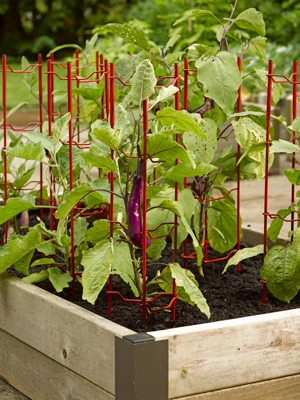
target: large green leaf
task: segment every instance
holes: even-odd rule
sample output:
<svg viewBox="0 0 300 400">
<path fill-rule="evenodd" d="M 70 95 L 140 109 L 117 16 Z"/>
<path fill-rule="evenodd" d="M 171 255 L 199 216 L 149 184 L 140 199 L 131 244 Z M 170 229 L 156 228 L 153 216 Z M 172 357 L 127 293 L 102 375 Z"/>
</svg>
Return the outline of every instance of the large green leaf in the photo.
<svg viewBox="0 0 300 400">
<path fill-rule="evenodd" d="M 16 188 L 22 188 L 32 177 L 36 169 L 35 164 L 32 168 L 28 168 L 28 169 L 14 180 L 13 185 Z"/>
<path fill-rule="evenodd" d="M 0 224 L 2 224 L 7 221 L 11 218 L 17 215 L 22 212 L 30 209 L 35 207 L 35 202 L 34 197 L 28 194 L 21 198 L 21 197 L 12 198 L 8 199 L 6 205 L 0 207 Z"/>
<path fill-rule="evenodd" d="M 131 127 L 130 122 L 128 119 L 127 111 L 126 110 L 121 104 L 117 104 L 115 107 L 115 120 L 114 129 L 116 130 L 120 130 L 122 137 L 123 140 L 127 138 L 131 132 Z"/>
<path fill-rule="evenodd" d="M 286 169 L 284 172 L 285 176 L 288 178 L 289 182 L 293 184 L 294 185 L 300 185 L 300 170 L 294 169 Z"/>
<path fill-rule="evenodd" d="M 92 101 L 99 105 L 99 99 L 101 98 L 103 91 L 104 87 L 102 83 L 99 88 L 83 88 L 85 87 L 79 88 L 73 88 L 72 93 L 74 95 L 81 95 L 84 99 Z M 99 82 L 103 82 L 103 79 L 102 81 Z"/>
<path fill-rule="evenodd" d="M 169 169 L 168 169 L 164 175 L 164 178 L 172 180 L 176 182 L 182 182 L 185 177 L 189 177 L 197 175 L 201 176 L 206 174 L 210 172 L 215 169 L 217 168 L 213 166 L 213 165 L 200 162 L 196 165 L 195 169 L 193 166 L 187 165 L 184 163 L 180 163 Z"/>
<path fill-rule="evenodd" d="M 53 147 L 53 140 L 49 135 L 48 137 L 48 133 L 46 134 L 41 133 L 37 132 L 26 132 L 22 133 L 22 135 L 28 138 L 31 142 L 36 143 L 41 143 L 42 146 L 49 151 L 51 151 Z"/>
<path fill-rule="evenodd" d="M 106 240 L 110 237 L 110 223 L 109 221 L 105 219 L 101 219 L 93 222 L 93 227 L 92 227 L 86 231 L 85 240 L 91 243 L 97 243 Z"/>
<path fill-rule="evenodd" d="M 223 253 L 233 248 L 237 242 L 237 211 L 235 207 L 234 203 L 229 197 L 224 199 L 210 202 L 209 206 L 207 210 L 208 220 L 208 239 L 210 244 L 212 248 L 221 253 Z"/>
<path fill-rule="evenodd" d="M 226 272 L 230 266 L 235 265 L 246 259 L 253 257 L 259 254 L 262 254 L 264 251 L 263 245 L 257 245 L 257 246 L 250 248 L 246 248 L 239 250 L 228 260 L 226 265 L 222 273 Z"/>
<path fill-rule="evenodd" d="M 234 19 L 234 23 L 240 27 L 240 28 L 248 30 L 252 30 L 256 32 L 261 36 L 265 36 L 265 25 L 262 14 L 254 8 L 249 8 L 241 13 Z"/>
<path fill-rule="evenodd" d="M 247 156 L 253 160 L 257 164 L 253 171 L 256 175 L 258 179 L 262 179 L 265 174 L 265 146 L 266 132 L 264 128 L 260 125 L 255 122 L 249 117 L 243 117 L 236 121 L 232 121 L 236 138 L 236 140 L 241 147 L 247 151 L 242 158 Z M 269 156 L 269 168 L 272 164 L 274 159 L 274 155 L 270 153 Z"/>
<path fill-rule="evenodd" d="M 172 293 L 173 283 L 173 279 L 175 279 L 176 285 L 176 292 L 181 300 L 187 302 L 192 305 L 196 305 L 209 319 L 210 317 L 210 312 L 209 307 L 203 295 L 200 290 L 195 283 L 196 281 L 192 273 L 188 270 L 184 269 L 177 263 L 171 263 L 163 270 L 157 281 L 159 285 L 164 291 L 168 293 Z"/>
<path fill-rule="evenodd" d="M 112 263 L 112 273 L 120 276 L 123 280 L 125 282 L 130 285 L 132 291 L 137 298 L 139 295 L 135 282 L 135 278 L 133 268 L 131 257 L 129 249 L 128 244 L 123 242 L 119 242 L 114 245 L 114 249 Z"/>
<path fill-rule="evenodd" d="M 172 85 L 171 85 L 167 87 L 162 87 L 159 92 L 157 96 L 154 100 L 150 101 L 149 108 L 150 111 L 154 106 L 160 102 L 164 101 L 164 100 L 173 95 L 180 90 L 176 87 Z"/>
<path fill-rule="evenodd" d="M 0 272 L 4 271 L 13 265 L 28 254 L 33 252 L 36 248 L 41 242 L 41 234 L 37 229 L 33 229 L 24 236 L 17 238 L 8 241 L 8 243 L 0 248 Z"/>
<path fill-rule="evenodd" d="M 62 202 L 59 206 L 55 214 L 56 219 L 62 219 L 67 217 L 74 206 L 83 198 L 89 193 L 91 192 L 91 187 L 87 184 L 83 184 L 80 186 L 70 191 L 66 197 L 65 201 Z"/>
<path fill-rule="evenodd" d="M 6 151 L 8 155 L 12 155 L 12 156 L 28 160 L 40 161 L 39 162 L 43 161 L 45 154 L 45 152 L 43 148 L 41 143 L 32 143 L 25 145 L 21 143 L 19 143 L 19 145 L 15 147 L 9 148 Z"/>
<path fill-rule="evenodd" d="M 273 84 L 272 89 L 272 101 L 273 105 L 276 105 L 279 100 L 280 100 L 283 89 L 281 85 L 282 84 Z M 268 75 L 267 77 L 268 72 L 265 70 L 259 69 L 255 69 L 255 70 L 257 74 L 264 84 L 267 89 L 268 86 Z"/>
<path fill-rule="evenodd" d="M 195 162 L 211 163 L 213 159 L 218 145 L 217 134 L 217 125 L 213 120 L 209 119 L 204 119 L 201 128 L 206 138 L 199 137 L 194 135 L 190 132 L 185 132 L 183 136 L 183 142 L 187 149 L 195 155 Z"/>
<path fill-rule="evenodd" d="M 295 153 L 300 153 L 300 147 L 297 145 L 285 140 L 280 139 L 278 140 L 274 140 L 270 149 L 270 152 L 273 153 L 286 153 L 290 154 Z"/>
<path fill-rule="evenodd" d="M 156 119 L 164 126 L 175 125 L 179 129 L 178 133 L 191 132 L 200 137 L 206 140 L 206 136 L 203 130 L 203 124 L 199 115 L 196 116 L 185 111 L 178 111 L 170 107 L 166 107 L 160 111 L 158 111 L 156 115 Z"/>
<path fill-rule="evenodd" d="M 60 268 L 56 267 L 50 267 L 52 268 L 48 268 L 49 278 L 49 279 L 56 291 L 57 292 L 62 292 L 64 288 L 67 288 L 72 280 L 71 274 L 67 273 L 63 273 Z"/>
<path fill-rule="evenodd" d="M 150 157 L 155 158 L 169 162 L 175 162 L 176 158 L 183 162 L 193 165 L 193 162 L 186 150 L 180 144 L 175 141 L 164 135 L 154 135 L 149 138 L 147 142 L 147 152 Z M 143 144 L 142 142 L 141 150 L 143 151 Z"/>
<path fill-rule="evenodd" d="M 203 255 L 201 247 L 194 233 L 191 228 L 189 223 L 185 217 L 185 215 L 184 210 L 182 206 L 178 201 L 174 201 L 166 199 L 165 199 L 161 201 L 154 202 L 155 206 L 151 208 L 160 208 L 168 210 L 172 212 L 179 217 L 185 229 L 187 234 L 191 236 L 194 248 L 197 254 L 197 265 L 200 266 L 203 258 Z"/>
<path fill-rule="evenodd" d="M 135 45 L 147 51 L 150 51 L 151 47 L 143 31 L 141 30 L 131 28 L 128 24 L 124 24 L 113 23 L 105 25 L 105 29 L 106 29 L 120 37 L 126 41 Z M 101 33 L 101 28 L 100 31 Z"/>
<path fill-rule="evenodd" d="M 296 132 L 299 132 L 300 130 L 300 117 L 296 117 L 292 123 L 289 127 L 291 129 Z M 299 97 L 297 100 L 299 101 Z"/>
<path fill-rule="evenodd" d="M 88 225 L 86 218 L 78 217 L 74 222 L 74 229 L 75 233 L 74 238 L 74 242 L 75 246 L 79 246 L 84 240 Z"/>
<path fill-rule="evenodd" d="M 149 230 L 156 229 L 152 233 L 153 236 L 162 236 L 167 235 L 170 231 L 173 225 L 167 225 L 163 223 L 170 222 L 170 223 L 174 222 L 174 214 L 167 210 L 163 210 L 159 212 L 155 209 L 147 211 L 147 229 Z M 166 246 L 166 237 L 160 237 L 162 238 L 152 239 L 150 245 L 147 249 L 147 254 L 151 259 L 156 260 L 160 258 L 163 250 Z M 159 226 L 158 230 L 156 228 Z"/>
<path fill-rule="evenodd" d="M 277 213 L 279 216 L 272 220 L 272 221 L 268 229 L 267 234 L 270 239 L 271 240 L 275 243 L 279 235 L 284 222 L 283 218 L 286 218 L 290 213 L 291 215 L 292 211 L 291 209 L 282 209 L 278 211 L 277 212 Z"/>
<path fill-rule="evenodd" d="M 105 173 L 109 173 L 107 172 L 111 171 L 115 172 L 117 168 L 116 163 L 110 158 L 98 156 L 98 155 L 92 152 L 89 152 L 81 154 L 81 156 L 90 167 L 94 167 L 102 169 Z"/>
<path fill-rule="evenodd" d="M 238 89 L 242 82 L 241 75 L 238 69 L 236 59 L 230 52 L 222 51 L 214 56 L 208 57 L 204 57 L 204 56 L 197 60 L 196 64 L 198 81 L 203 84 L 205 97 L 206 96 L 213 99 L 222 109 L 227 115 L 232 115 L 238 94 Z"/>
<path fill-rule="evenodd" d="M 177 19 L 173 25 L 176 25 L 182 22 L 199 17 L 206 16 L 214 16 L 213 12 L 208 10 L 203 10 L 191 9 L 193 10 L 186 11 L 184 14 L 184 16 L 178 19 Z"/>
<path fill-rule="evenodd" d="M 102 142 L 110 148 L 114 150 L 117 150 L 120 146 L 122 138 L 122 136 L 121 132 L 113 129 L 108 126 L 105 126 L 101 120 L 97 120 L 92 124 L 91 128 L 91 132 L 94 137 Z"/>
<path fill-rule="evenodd" d="M 30 275 L 23 278 L 21 279 L 24 281 L 28 283 L 34 284 L 40 282 L 44 281 L 44 280 L 48 279 L 49 275 L 49 274 L 48 270 L 42 270 L 42 271 L 35 273 L 30 274 Z"/>
<path fill-rule="evenodd" d="M 82 276 L 83 293 L 82 298 L 86 300 L 92 304 L 94 304 L 100 292 L 103 288 L 110 274 L 111 274 L 113 258 L 113 247 L 111 242 L 107 240 L 98 243 L 92 248 L 83 253 L 82 262 L 84 269 Z"/>
<path fill-rule="evenodd" d="M 126 97 L 125 102 L 129 103 L 133 102 L 133 104 L 137 105 L 141 105 L 142 101 L 148 99 L 155 91 L 155 87 L 157 80 L 154 73 L 154 69 L 152 64 L 149 59 L 144 60 L 137 66 L 136 71 L 130 81 L 131 85 L 130 91 Z"/>
<path fill-rule="evenodd" d="M 33 257 L 35 250 L 30 250 L 32 251 L 27 252 L 24 256 L 14 263 L 14 268 L 18 271 L 22 273 L 24 275 L 29 275 L 29 269 L 32 257 Z"/>
<path fill-rule="evenodd" d="M 67 138 L 69 134 L 68 129 L 68 125 L 71 118 L 71 113 L 69 112 L 64 115 L 55 121 L 52 126 L 52 147 L 49 152 L 56 154 L 59 150 L 63 144 L 62 143 L 61 141 L 63 141 Z"/>
<path fill-rule="evenodd" d="M 253 38 L 249 43 L 248 53 L 259 57 L 262 59 L 264 59 L 266 51 L 266 43 L 267 39 L 264 37 L 259 36 L 254 38 Z"/>
<path fill-rule="evenodd" d="M 260 272 L 261 278 L 266 280 L 268 288 L 274 296 L 283 301 L 288 302 L 293 299 L 298 292 L 300 287 L 300 260 L 299 251 L 296 246 L 290 245 L 286 246 L 275 246 L 269 250 L 264 259 L 264 264 Z"/>
</svg>

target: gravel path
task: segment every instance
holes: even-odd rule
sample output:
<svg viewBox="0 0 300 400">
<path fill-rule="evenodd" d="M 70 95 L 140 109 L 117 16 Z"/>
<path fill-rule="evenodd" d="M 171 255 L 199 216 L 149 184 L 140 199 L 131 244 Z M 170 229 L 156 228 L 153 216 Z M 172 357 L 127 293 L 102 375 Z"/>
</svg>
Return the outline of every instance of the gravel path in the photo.
<svg viewBox="0 0 300 400">
<path fill-rule="evenodd" d="M 30 400 L 30 399 L 19 392 L 0 378 L 0 400 Z"/>
</svg>

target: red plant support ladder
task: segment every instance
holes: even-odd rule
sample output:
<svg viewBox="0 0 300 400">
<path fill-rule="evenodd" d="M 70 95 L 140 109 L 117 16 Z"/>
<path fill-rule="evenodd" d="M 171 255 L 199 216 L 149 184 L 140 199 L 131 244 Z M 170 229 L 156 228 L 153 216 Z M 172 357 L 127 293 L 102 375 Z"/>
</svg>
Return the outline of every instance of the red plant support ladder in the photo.
<svg viewBox="0 0 300 400">
<path fill-rule="evenodd" d="M 55 108 L 53 97 L 56 79 L 65 81 L 68 98 L 68 110 L 72 117 L 69 122 L 68 129 L 69 136 L 67 141 L 61 143 L 69 148 L 69 156 L 70 188 L 74 188 L 73 163 L 73 146 L 87 150 L 92 143 L 82 141 L 79 125 L 74 129 L 75 124 L 87 116 L 80 116 L 79 111 L 80 99 L 77 93 L 75 106 L 72 94 L 74 88 L 78 89 L 82 83 L 99 83 L 103 78 L 105 87 L 101 100 L 102 108 L 100 118 L 110 122 L 110 126 L 114 129 L 115 121 L 115 80 L 126 86 L 131 86 L 115 74 L 114 66 L 97 53 L 93 62 L 87 65 L 81 65 L 80 53 L 76 50 L 74 60 L 65 64 L 55 61 L 53 52 L 47 63 L 47 93 L 47 118 L 49 134 L 51 136 L 55 120 L 62 115 Z M 38 128 L 41 133 L 44 119 L 43 108 L 43 59 L 39 54 L 37 64 L 31 64 L 23 70 L 14 70 L 9 66 L 5 55 L 3 55 L 1 73 L 2 83 L 3 122 L 0 127 L 3 131 L 3 145 L 2 149 L 4 167 L 3 178 L 3 200 L 5 205 L 9 197 L 9 173 L 8 158 L 5 151 L 8 145 L 8 128 L 14 132 L 31 132 Z M 7 107 L 8 81 L 12 74 L 33 74 L 37 70 L 38 80 L 38 111 L 37 120 L 29 123 L 22 127 L 14 126 L 9 122 Z M 118 295 L 123 301 L 137 303 L 141 306 L 143 323 L 145 322 L 148 311 L 155 311 L 163 309 L 171 309 L 173 320 L 176 316 L 176 285 L 174 280 L 172 293 L 161 293 L 151 299 L 147 298 L 146 291 L 147 267 L 146 240 L 148 235 L 153 241 L 157 237 L 154 232 L 162 225 L 150 230 L 146 231 L 147 211 L 147 203 L 143 201 L 143 238 L 142 261 L 143 295 L 141 299 L 126 298 L 120 293 L 113 289 L 112 276 L 108 282 L 108 314 L 111 315 L 113 295 Z M 297 114 L 298 63 L 294 61 L 292 77 L 288 78 L 283 75 L 273 73 L 273 64 L 270 60 L 268 73 L 266 155 L 265 193 L 264 206 L 264 251 L 266 255 L 268 218 L 274 218 L 279 215 L 269 213 L 268 206 L 269 184 L 268 180 L 271 115 L 272 97 L 272 85 L 279 83 L 290 83 L 293 87 L 293 119 Z M 110 236 L 113 237 L 113 225 L 120 223 L 114 220 L 114 195 L 111 193 L 109 206 L 100 204 L 98 209 L 83 210 L 81 204 L 76 205 L 70 215 L 70 231 L 72 247 L 72 255 L 71 274 L 73 279 L 72 288 L 75 294 L 75 287 L 76 275 L 80 273 L 75 271 L 74 236 L 74 214 L 79 213 L 86 218 L 96 214 L 101 218 L 108 209 L 108 217 L 110 221 Z M 42 162 L 39 166 L 39 180 L 32 180 L 23 187 L 13 189 L 28 191 L 38 186 L 40 190 L 39 202 L 42 206 L 46 203 L 43 197 L 43 187 L 45 179 Z M 189 77 L 195 75 L 195 70 L 191 70 L 187 59 L 185 58 L 183 68 L 183 109 L 188 110 L 188 89 Z M 208 259 L 208 248 L 207 229 L 205 233 L 205 239 L 203 244 L 204 254 L 203 263 L 210 263 L 228 259 L 235 252 L 240 248 L 240 223 L 237 227 L 237 247 L 225 256 L 217 259 Z M 149 158 L 147 151 L 148 113 L 148 99 L 143 102 L 143 156 L 144 160 Z M 175 64 L 173 75 L 158 78 L 156 89 L 163 87 L 159 82 L 167 80 L 180 89 L 181 78 L 178 64 Z M 170 225 L 169 236 L 173 231 L 174 237 L 174 262 L 178 262 L 177 233 L 178 219 L 175 215 L 173 223 L 165 222 Z M 241 187 L 240 182 L 240 165 L 237 169 L 237 187 L 232 189 L 228 195 L 233 191 L 237 191 L 237 219 L 240 220 Z M 50 183 L 50 194 L 49 205 L 56 205 L 56 183 L 50 167 L 49 175 Z M 186 240 L 181 255 L 185 267 L 188 268 L 188 260 L 197 258 L 195 254 L 188 254 Z M 155 302 L 162 296 L 170 296 L 170 301 L 165 307 L 154 307 Z M 180 90 L 174 96 L 174 108 L 180 111 Z M 53 209 L 50 209 L 50 229 L 55 229 L 56 221 Z M 111 192 L 114 191 L 114 174 L 110 171 L 108 178 Z M 146 167 L 144 173 L 143 199 L 146 199 L 147 182 Z M 7 243 L 8 231 L 8 223 L 5 223 L 2 244 Z M 237 112 L 241 112 L 241 87 L 238 92 Z M 93 72 L 86 77 L 80 77 L 82 69 L 88 70 L 94 68 Z M 227 196 L 205 199 L 197 199 L 206 202 L 219 201 Z M 292 184 L 291 195 L 291 204 L 295 204 L 295 188 Z M 174 200 L 178 200 L 179 186 L 176 182 L 174 193 Z M 292 230 L 296 221 L 293 213 L 291 219 L 283 219 L 291 224 Z M 264 281 L 263 286 L 263 302 L 266 302 L 266 285 Z M 238 57 L 238 68 L 242 71 L 242 60 Z M 237 160 L 240 159 L 241 149 L 237 146 Z M 40 213 L 40 219 L 45 219 L 42 207 Z M 292 168 L 295 168 L 295 158 L 292 156 Z M 111 158 L 114 159 L 114 151 L 111 149 Z M 291 142 L 295 143 L 295 131 Z M 184 178 L 184 187 L 187 187 L 187 180 Z M 154 168 L 154 182 L 157 176 Z M 175 141 L 180 142 L 178 134 Z"/>
</svg>

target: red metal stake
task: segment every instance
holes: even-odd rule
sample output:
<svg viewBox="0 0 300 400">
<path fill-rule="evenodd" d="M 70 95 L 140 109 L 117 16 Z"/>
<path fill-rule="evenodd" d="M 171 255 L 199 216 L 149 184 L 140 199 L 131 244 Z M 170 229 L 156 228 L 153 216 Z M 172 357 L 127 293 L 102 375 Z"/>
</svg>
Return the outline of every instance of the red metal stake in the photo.
<svg viewBox="0 0 300 400">
<path fill-rule="evenodd" d="M 4 182 L 4 204 L 6 204 L 8 197 L 8 173 L 7 156 L 6 152 L 7 144 L 7 99 L 6 95 L 7 93 L 7 76 L 6 72 L 7 64 L 7 60 L 6 55 L 2 55 L 2 92 L 3 114 L 3 122 L 4 140 L 4 144 L 2 154 L 3 154 L 4 172 L 4 178 L 3 176 Z M 4 244 L 8 243 L 7 242 L 8 236 L 8 222 L 6 222 L 4 229 Z"/>
<path fill-rule="evenodd" d="M 73 137 L 72 114 L 73 114 L 72 95 L 72 66 L 71 62 L 67 62 L 67 82 L 68 104 L 68 111 L 71 115 L 71 117 L 68 125 L 69 133 L 69 170 L 70 190 L 74 189 L 73 188 L 73 149 L 72 145 Z M 70 213 L 70 227 L 71 249 L 71 265 L 72 287 L 72 294 L 75 295 L 75 277 L 76 279 L 75 272 L 75 239 L 74 216 L 74 207 Z"/>
<path fill-rule="evenodd" d="M 43 117 L 43 80 L 42 82 L 43 65 L 42 54 L 38 54 L 38 87 L 39 109 L 39 124 L 40 122 L 39 129 L 40 133 L 42 133 Z M 40 205 L 43 205 L 43 163 L 40 163 L 39 169 L 40 175 Z M 40 218 L 43 222 L 43 208 L 40 208 L 39 215 L 40 213 Z"/>
<path fill-rule="evenodd" d="M 292 106 L 292 113 L 293 121 L 297 116 L 297 90 L 298 86 L 296 82 L 297 82 L 298 76 L 298 62 L 294 60 L 293 65 L 293 75 Z M 295 189 L 295 185 L 291 184 L 291 205 L 294 206 L 296 201 Z M 291 231 L 294 231 L 295 227 L 295 223 L 294 218 L 295 215 L 294 210 L 291 214 Z M 295 169 L 296 165 L 295 153 L 292 153 L 292 168 Z M 292 143 L 295 144 L 296 142 L 296 133 L 294 130 L 292 133 Z M 292 235 L 291 240 L 292 241 L 293 240 L 293 236 Z"/>
<path fill-rule="evenodd" d="M 114 128 L 115 121 L 114 108 L 114 98 L 115 94 L 114 79 L 114 64 L 110 64 L 110 120 L 110 124 L 111 128 Z M 110 238 L 113 238 L 113 232 L 114 210 L 114 198 L 113 194 L 114 190 L 114 176 L 113 172 L 109 172 L 110 192 L 111 190 L 110 197 L 109 217 L 110 221 Z M 108 316 L 110 316 L 112 311 L 112 294 L 108 293 Z M 112 276 L 110 275 L 108 279 L 108 292 L 112 291 Z M 111 150 L 111 159 L 114 160 L 114 152 L 115 151 Z"/>
<path fill-rule="evenodd" d="M 264 198 L 264 257 L 267 252 L 267 240 L 268 218 L 268 202 L 269 180 L 269 152 L 270 140 L 271 118 L 272 96 L 272 81 L 273 63 L 270 59 L 268 69 L 268 83 L 267 94 L 266 117 L 266 135 L 265 166 L 265 175 Z M 262 300 L 265 305 L 266 303 L 266 283 L 267 282 L 263 281 L 263 298 Z"/>
<path fill-rule="evenodd" d="M 240 250 L 240 239 L 241 235 L 240 216 L 241 193 L 241 187 L 240 168 L 240 164 L 238 164 L 237 167 L 237 250 Z M 238 90 L 238 94 L 237 109 L 238 113 L 240 113 L 242 109 L 242 87 L 240 86 Z M 240 159 L 241 155 L 241 149 L 239 144 L 237 144 L 237 163 Z M 238 68 L 241 73 L 242 70 L 242 58 L 238 56 Z M 240 272 L 241 268 L 240 263 L 238 263 L 237 268 L 237 272 Z M 238 119 L 240 118 L 239 116 Z"/>
<path fill-rule="evenodd" d="M 174 249 L 173 260 L 175 262 L 177 262 L 177 253 L 178 247 L 177 249 L 178 227 L 178 219 L 177 215 L 175 215 L 174 220 L 174 241 L 173 245 Z M 175 86 L 179 88 L 180 85 L 179 80 L 180 79 L 179 72 L 179 67 L 178 63 L 175 63 L 174 68 L 174 70 Z M 179 91 L 175 93 L 175 110 L 180 110 L 180 91 Z M 175 182 L 175 201 L 179 201 L 179 186 L 178 182 Z M 172 320 L 176 320 L 176 299 L 173 303 L 172 308 Z M 173 290 L 172 294 L 174 299 L 176 296 L 176 282 L 174 278 L 173 281 Z M 179 136 L 177 133 L 176 138 L 176 142 L 179 143 Z M 176 159 L 175 163 L 178 164 L 178 159 Z"/>
<path fill-rule="evenodd" d="M 146 291 L 147 275 L 147 222 L 147 143 L 148 121 L 148 100 L 144 100 L 143 103 L 143 211 L 143 218 L 142 241 L 143 245 L 142 252 L 142 285 L 143 289 L 142 300 L 142 322 L 145 323 L 147 315 L 147 295 Z"/>
</svg>

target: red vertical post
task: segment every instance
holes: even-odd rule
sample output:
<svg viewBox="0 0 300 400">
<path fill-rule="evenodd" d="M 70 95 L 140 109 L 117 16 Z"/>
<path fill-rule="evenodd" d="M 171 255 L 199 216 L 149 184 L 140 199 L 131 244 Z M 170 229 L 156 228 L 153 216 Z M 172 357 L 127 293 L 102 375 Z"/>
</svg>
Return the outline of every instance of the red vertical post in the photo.
<svg viewBox="0 0 300 400">
<path fill-rule="evenodd" d="M 142 285 L 143 289 L 142 298 L 142 322 L 145 323 L 147 315 L 147 298 L 146 294 L 147 272 L 147 217 L 147 143 L 148 121 L 148 100 L 144 100 L 143 103 L 143 189 L 142 187 L 143 195 L 143 204 L 142 213 L 143 217 L 142 240 L 143 247 L 142 250 Z"/>
<path fill-rule="evenodd" d="M 47 91 L 48 113 L 48 134 L 51 138 L 52 136 L 52 132 L 53 112 L 52 93 L 52 89 L 53 85 L 52 84 L 53 77 L 52 62 L 50 58 L 47 63 Z M 49 170 L 50 189 L 49 190 L 49 200 L 50 206 L 56 205 L 55 204 L 55 202 L 53 194 L 54 184 L 54 178 L 52 172 L 52 167 L 50 167 Z M 50 230 L 55 230 L 54 212 L 53 208 L 50 208 Z"/>
<path fill-rule="evenodd" d="M 52 113 L 54 110 L 54 100 L 53 96 L 54 86 L 54 76 L 52 73 L 51 88 L 51 93 Z M 54 71 L 54 53 L 50 53 L 51 69 L 53 73 Z"/>
<path fill-rule="evenodd" d="M 102 72 L 98 74 L 99 80 L 102 79 L 106 80 L 105 79 L 105 76 L 103 76 L 105 70 L 104 65 L 104 59 L 103 54 L 99 54 L 101 55 L 97 57 L 99 66 L 98 65 L 97 71 L 99 70 Z M 105 97 L 105 93 L 104 95 L 105 90 L 104 90 L 101 97 L 101 119 L 104 119 L 105 114 L 104 111 Z"/>
<path fill-rule="evenodd" d="M 292 115 L 293 121 L 297 116 L 297 83 L 296 83 L 298 79 L 298 62 L 294 60 L 293 65 L 293 80 L 292 101 Z M 296 200 L 295 189 L 295 185 L 291 184 L 291 203 L 292 207 L 295 204 Z M 291 231 L 294 231 L 295 226 L 294 217 L 295 213 L 293 211 L 291 214 Z M 296 166 L 295 152 L 292 155 L 292 168 L 294 169 Z M 296 133 L 297 132 L 293 131 L 292 142 L 294 145 L 296 142 Z M 293 240 L 293 236 L 292 235 L 291 240 Z"/>
<path fill-rule="evenodd" d="M 72 66 L 71 62 L 67 62 L 67 85 L 68 107 L 68 111 L 71 116 L 68 126 L 69 134 L 69 182 L 70 190 L 74 189 L 73 188 L 73 151 L 72 144 L 73 138 L 72 115 L 73 110 L 72 97 Z M 75 295 L 75 240 L 74 217 L 74 209 L 72 209 L 70 213 L 70 234 L 71 244 L 70 265 L 72 280 L 72 294 Z"/>
<path fill-rule="evenodd" d="M 237 167 L 237 250 L 240 250 L 240 239 L 241 235 L 240 216 L 241 193 L 241 185 L 240 164 L 238 164 Z M 239 113 L 241 112 L 242 108 L 242 87 L 240 86 L 238 90 L 237 111 Z M 237 144 L 237 162 L 239 162 L 241 155 L 241 149 L 239 144 Z M 241 73 L 242 70 L 242 58 L 238 56 L 238 68 Z M 237 266 L 237 271 L 240 272 L 241 268 L 239 262 Z M 238 119 L 240 118 L 239 116 Z"/>
<path fill-rule="evenodd" d="M 112 96 L 112 94 L 110 94 L 109 87 L 110 87 L 109 82 L 109 73 L 111 72 L 109 69 L 109 67 L 108 60 L 105 60 L 104 63 L 105 82 L 105 94 L 106 112 L 106 116 L 107 120 L 108 120 L 110 112 L 110 96 Z M 114 104 L 114 98 L 112 103 Z M 114 88 L 114 83 L 113 86 Z"/>
<path fill-rule="evenodd" d="M 7 66 L 7 60 L 6 55 L 2 55 L 2 92 L 3 114 L 3 118 L 4 144 L 2 153 L 3 155 L 3 159 L 4 169 L 3 173 L 4 175 L 3 179 L 4 187 L 4 204 L 6 204 L 8 197 L 8 173 L 7 156 L 6 152 L 7 144 L 7 125 L 6 127 L 7 119 L 7 70 L 6 72 Z M 4 229 L 4 243 L 7 243 L 8 233 L 8 223 L 6 221 Z"/>
<path fill-rule="evenodd" d="M 76 112 L 77 132 L 77 141 L 80 142 L 80 127 L 78 123 L 79 119 L 80 111 L 80 97 L 78 93 L 76 96 Z M 75 54 L 75 73 L 76 77 L 80 76 L 80 54 L 78 49 L 76 49 Z M 79 88 L 80 84 L 79 80 L 77 78 L 76 80 L 76 88 Z"/>
<path fill-rule="evenodd" d="M 184 110 L 188 110 L 188 78 L 189 74 L 188 69 L 188 59 L 184 59 L 184 75 L 183 94 L 183 106 Z M 187 256 L 188 252 L 187 247 L 187 240 L 184 240 L 183 249 L 184 247 L 184 256 Z M 188 262 L 187 258 L 184 258 L 184 268 L 186 269 L 188 266 Z M 184 188 L 188 187 L 187 186 L 187 178 L 184 178 Z"/>
<path fill-rule="evenodd" d="M 110 124 L 111 128 L 114 128 L 115 121 L 114 108 L 114 95 L 115 91 L 114 84 L 114 64 L 110 64 L 110 112 Z M 113 231 L 114 209 L 114 198 L 113 194 L 114 190 L 114 176 L 113 171 L 109 172 L 110 192 L 111 190 L 110 197 L 109 215 L 110 223 L 110 238 L 113 238 Z M 112 294 L 108 293 L 108 316 L 112 315 L 111 314 L 112 308 Z M 108 281 L 108 291 L 112 291 L 112 277 L 110 274 Z M 114 152 L 115 151 L 111 150 L 111 159 L 114 160 Z M 106 65 L 107 69 L 108 67 L 107 63 Z M 108 99 L 105 100 L 108 101 Z"/>
<path fill-rule="evenodd" d="M 173 261 L 177 263 L 177 255 L 178 247 L 177 249 L 178 228 L 177 230 L 178 218 L 176 214 L 174 217 L 174 225 L 175 223 L 174 232 L 174 242 L 173 246 L 174 248 Z M 180 79 L 179 72 L 179 67 L 178 63 L 174 63 L 174 70 L 175 86 L 179 88 L 180 84 L 179 79 Z M 180 110 L 180 93 L 179 91 L 175 93 L 175 110 Z M 175 197 L 175 201 L 178 201 L 179 197 L 179 186 L 178 182 L 175 182 L 175 191 L 174 195 Z M 175 300 L 172 305 L 172 320 L 176 320 L 176 300 Z M 176 294 L 176 282 L 174 278 L 173 280 L 173 295 L 175 298 Z M 176 134 L 176 142 L 179 143 L 179 136 L 180 135 Z M 178 164 L 178 160 L 176 158 L 176 165 Z"/>
<path fill-rule="evenodd" d="M 270 59 L 268 67 L 268 81 L 267 94 L 266 117 L 266 135 L 265 166 L 265 174 L 264 197 L 264 244 L 263 242 L 264 248 L 264 257 L 267 252 L 267 240 L 268 218 L 268 203 L 269 181 L 269 152 L 270 140 L 271 118 L 272 96 L 272 85 L 273 81 L 272 79 L 273 67 L 273 63 Z M 263 280 L 262 301 L 265 305 L 266 302 L 266 282 Z"/>
<path fill-rule="evenodd" d="M 39 129 L 40 133 L 42 133 L 43 115 L 43 84 L 42 77 L 43 67 L 43 63 L 42 54 L 38 54 L 38 88 L 39 110 L 39 124 L 40 122 Z M 40 205 L 43 205 L 43 163 L 41 162 L 39 167 L 40 179 Z M 40 214 L 40 218 L 43 222 L 43 208 L 41 207 L 39 212 Z"/>
</svg>

